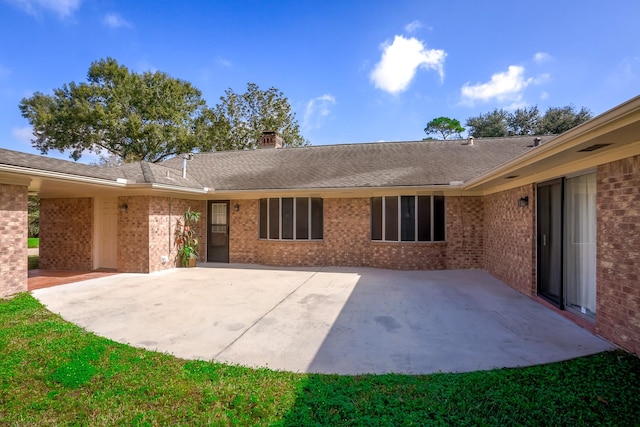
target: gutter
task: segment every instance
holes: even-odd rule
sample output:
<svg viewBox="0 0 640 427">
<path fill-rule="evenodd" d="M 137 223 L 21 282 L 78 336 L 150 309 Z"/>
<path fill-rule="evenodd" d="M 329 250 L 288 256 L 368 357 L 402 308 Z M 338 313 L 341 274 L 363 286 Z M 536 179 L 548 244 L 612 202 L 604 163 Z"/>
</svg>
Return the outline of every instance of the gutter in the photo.
<svg viewBox="0 0 640 427">
<path fill-rule="evenodd" d="M 112 187 L 131 189 L 154 189 L 168 191 L 174 191 L 186 193 L 205 194 L 215 191 L 207 187 L 199 188 L 194 188 L 163 184 L 153 183 L 136 183 L 124 178 L 118 178 L 114 180 L 102 178 L 89 177 L 78 175 L 68 174 L 24 167 L 0 164 L 0 172 L 5 172 L 23 175 L 30 177 L 37 177 L 68 181 Z"/>
</svg>

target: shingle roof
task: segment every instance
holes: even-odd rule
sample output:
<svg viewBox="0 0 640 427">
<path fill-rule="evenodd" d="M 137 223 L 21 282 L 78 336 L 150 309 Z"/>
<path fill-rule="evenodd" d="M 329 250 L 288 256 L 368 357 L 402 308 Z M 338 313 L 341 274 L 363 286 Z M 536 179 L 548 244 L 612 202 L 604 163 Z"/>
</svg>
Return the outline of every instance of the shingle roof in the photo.
<svg viewBox="0 0 640 427">
<path fill-rule="evenodd" d="M 533 143 L 533 136 L 520 137 L 475 139 L 474 145 L 467 145 L 467 140 L 430 140 L 424 141 L 354 144 L 240 151 L 232 151 L 196 154 L 187 164 L 187 173 L 202 185 L 219 190 L 244 190 L 379 187 L 446 185 L 453 181 L 466 181 L 492 169 L 530 150 Z M 160 164 L 178 170 L 182 168 L 182 158 L 172 158 Z M 541 137 L 543 143 L 553 137 Z"/>
<path fill-rule="evenodd" d="M 200 184 L 189 177 L 184 179 L 181 172 L 176 173 L 175 169 L 160 165 L 146 162 L 133 163 L 120 166 L 106 166 L 88 165 L 66 160 L 57 159 L 0 148 L 0 165 L 5 165 L 49 172 L 56 172 L 61 174 L 115 181 L 121 178 L 133 183 L 143 183 L 162 184 L 190 188 L 203 188 Z"/>
<path fill-rule="evenodd" d="M 203 153 L 196 154 L 187 163 L 187 178 L 182 178 L 182 157 L 178 156 L 158 164 L 142 162 L 113 167 L 93 166 L 4 149 L 0 149 L 0 164 L 85 177 L 109 180 L 125 179 L 131 183 L 144 183 L 168 185 L 186 188 L 209 188 L 228 191 L 244 190 L 360 188 L 445 185 L 453 181 L 468 181 L 532 149 L 533 136 L 502 138 L 476 138 L 473 145 L 468 145 L 466 140 L 398 142 L 353 144 Z M 543 144 L 554 137 L 541 137 Z"/>
</svg>

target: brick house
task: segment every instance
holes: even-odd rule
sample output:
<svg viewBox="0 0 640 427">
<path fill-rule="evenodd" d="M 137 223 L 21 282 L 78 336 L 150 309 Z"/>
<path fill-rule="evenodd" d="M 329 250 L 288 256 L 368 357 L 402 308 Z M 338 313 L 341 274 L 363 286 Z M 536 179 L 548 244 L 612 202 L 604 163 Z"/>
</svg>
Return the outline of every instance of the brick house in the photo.
<svg viewBox="0 0 640 427">
<path fill-rule="evenodd" d="M 176 250 L 172 240 L 177 218 L 189 207 L 204 214 L 198 228 L 201 261 L 266 264 L 283 266 L 306 265 L 362 266 L 399 269 L 483 269 L 524 294 L 543 298 L 555 307 L 593 324 L 598 335 L 640 355 L 640 97 L 635 98 L 561 135 L 552 137 L 523 137 L 360 144 L 291 148 L 280 148 L 277 135 L 264 134 L 258 150 L 194 154 L 190 159 L 174 158 L 158 164 L 139 163 L 103 168 L 0 149 L 0 297 L 27 290 L 27 194 L 36 192 L 41 198 L 41 268 L 87 270 L 107 267 L 122 272 L 152 272 L 175 267 Z"/>
</svg>

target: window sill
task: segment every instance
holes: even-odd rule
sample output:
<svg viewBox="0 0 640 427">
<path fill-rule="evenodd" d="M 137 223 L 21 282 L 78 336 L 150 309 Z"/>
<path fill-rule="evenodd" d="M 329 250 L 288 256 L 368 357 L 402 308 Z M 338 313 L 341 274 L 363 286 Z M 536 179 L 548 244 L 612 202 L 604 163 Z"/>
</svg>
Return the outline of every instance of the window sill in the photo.
<svg viewBox="0 0 640 427">
<path fill-rule="evenodd" d="M 394 241 L 374 240 L 370 240 L 371 243 L 378 244 L 399 244 L 406 245 L 404 244 L 413 245 L 426 245 L 441 244 L 445 244 L 448 242 L 446 241 Z"/>
</svg>

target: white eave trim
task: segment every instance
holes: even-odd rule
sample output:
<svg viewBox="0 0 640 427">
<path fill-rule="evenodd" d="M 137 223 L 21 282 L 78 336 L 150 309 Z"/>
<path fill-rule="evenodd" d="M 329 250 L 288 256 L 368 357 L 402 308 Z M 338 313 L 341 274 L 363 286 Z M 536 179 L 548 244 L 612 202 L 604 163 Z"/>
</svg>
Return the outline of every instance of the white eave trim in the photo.
<svg viewBox="0 0 640 427">
<path fill-rule="evenodd" d="M 0 165 L 0 171 L 23 176 L 27 179 L 35 177 L 67 181 L 104 186 L 131 189 L 155 189 L 165 191 L 182 192 L 186 193 L 205 194 L 215 191 L 207 187 L 199 188 L 194 188 L 163 184 L 153 183 L 136 183 L 131 180 L 120 178 L 114 180 L 76 175 L 17 166 L 7 165 Z"/>
</svg>

